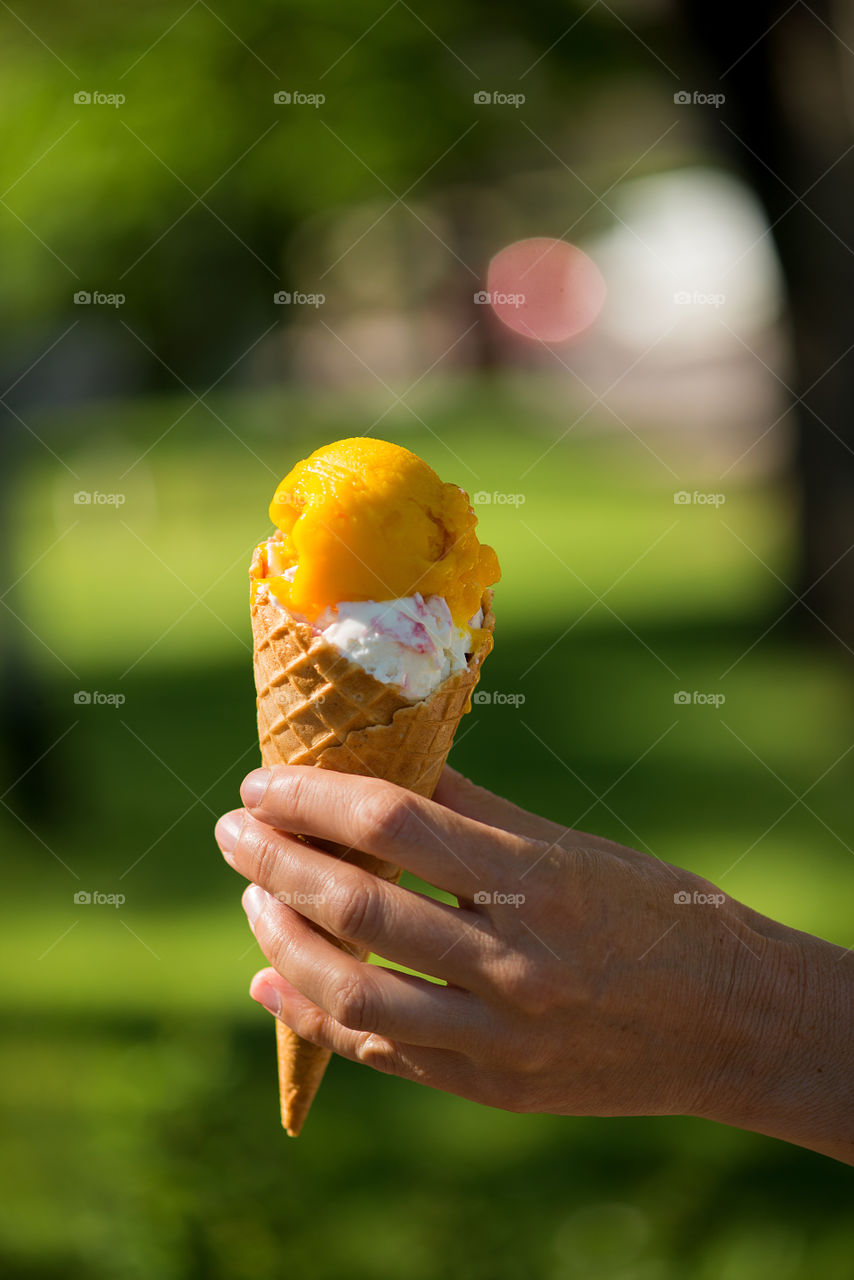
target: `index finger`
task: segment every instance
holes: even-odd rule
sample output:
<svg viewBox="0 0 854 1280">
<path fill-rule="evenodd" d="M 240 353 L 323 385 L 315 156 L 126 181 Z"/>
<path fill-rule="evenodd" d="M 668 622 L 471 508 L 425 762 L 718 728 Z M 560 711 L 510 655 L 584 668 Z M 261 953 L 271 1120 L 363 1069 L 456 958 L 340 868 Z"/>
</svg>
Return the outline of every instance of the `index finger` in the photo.
<svg viewBox="0 0 854 1280">
<path fill-rule="evenodd" d="M 284 831 L 332 841 L 405 868 L 430 884 L 467 899 L 494 881 L 501 856 L 501 844 L 506 834 L 473 820 L 451 812 L 390 782 L 358 775 L 344 774 L 311 766 L 282 766 L 250 772 L 241 786 L 241 797 L 247 809 L 260 821 Z"/>
</svg>

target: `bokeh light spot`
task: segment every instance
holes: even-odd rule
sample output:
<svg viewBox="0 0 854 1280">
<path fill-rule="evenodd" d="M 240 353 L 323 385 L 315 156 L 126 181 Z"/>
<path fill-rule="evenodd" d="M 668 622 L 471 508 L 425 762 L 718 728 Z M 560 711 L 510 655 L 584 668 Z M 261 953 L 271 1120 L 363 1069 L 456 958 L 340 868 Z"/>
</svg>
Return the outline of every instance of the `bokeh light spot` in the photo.
<svg viewBox="0 0 854 1280">
<path fill-rule="evenodd" d="M 532 339 L 549 343 L 566 341 L 580 334 L 593 323 L 601 311 L 607 292 L 605 282 L 597 266 L 581 249 L 565 241 L 546 237 L 537 237 L 516 242 L 506 247 L 493 257 L 488 267 L 487 288 L 491 305 L 498 318 L 513 331 Z"/>
</svg>

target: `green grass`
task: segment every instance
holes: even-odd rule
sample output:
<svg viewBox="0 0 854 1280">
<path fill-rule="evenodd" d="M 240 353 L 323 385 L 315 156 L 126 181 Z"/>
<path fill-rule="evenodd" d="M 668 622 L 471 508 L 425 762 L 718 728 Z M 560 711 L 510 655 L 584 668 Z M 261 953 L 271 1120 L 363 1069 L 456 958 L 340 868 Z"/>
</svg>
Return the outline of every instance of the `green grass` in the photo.
<svg viewBox="0 0 854 1280">
<path fill-rule="evenodd" d="M 292 1269 L 316 1277 L 542 1276 L 634 1280 L 848 1277 L 854 1236 L 839 1166 L 761 1138 L 684 1120 L 595 1121 L 501 1115 L 336 1061 L 302 1140 L 288 1143 L 277 1130 L 272 1026 L 245 994 L 259 958 L 238 903 L 239 879 L 222 863 L 210 835 L 215 814 L 235 803 L 239 780 L 256 759 L 245 578 L 249 549 L 267 530 L 266 507 L 279 474 L 325 439 L 367 428 L 385 404 L 273 396 L 212 401 L 242 443 L 202 408 L 181 400 L 109 405 L 36 425 L 76 475 L 33 453 L 16 489 L 12 543 L 20 582 L 7 599 L 42 641 L 20 633 L 40 682 L 42 751 L 62 739 L 8 795 L 2 835 L 15 877 L 0 906 L 5 1046 L 0 1053 L 8 1189 L 0 1201 L 0 1262 L 11 1275 L 39 1277 L 273 1277 Z M 524 705 L 477 705 L 464 723 L 452 758 L 457 767 L 522 804 L 692 868 L 765 913 L 848 945 L 854 880 L 847 773 L 849 678 L 828 648 L 808 647 L 784 626 L 769 628 L 790 600 L 779 581 L 791 567 L 790 501 L 783 485 L 720 481 L 699 466 L 685 441 L 649 437 L 675 477 L 628 433 L 570 433 L 538 462 L 566 425 L 546 417 L 533 432 L 523 388 L 511 382 L 490 388 L 440 387 L 416 406 L 434 435 L 400 409 L 381 428 L 471 490 L 525 494 L 524 505 L 481 505 L 481 534 L 497 548 L 505 571 L 497 599 L 498 639 L 481 688 L 524 696 Z M 673 490 L 727 491 L 722 508 L 674 505 Z M 74 505 L 78 489 L 125 493 L 122 508 Z M 122 707 L 74 705 L 78 688 L 123 694 Z M 122 907 L 74 904 L 78 889 L 125 894 Z M 674 704 L 679 689 L 725 695 L 720 707 Z"/>
</svg>

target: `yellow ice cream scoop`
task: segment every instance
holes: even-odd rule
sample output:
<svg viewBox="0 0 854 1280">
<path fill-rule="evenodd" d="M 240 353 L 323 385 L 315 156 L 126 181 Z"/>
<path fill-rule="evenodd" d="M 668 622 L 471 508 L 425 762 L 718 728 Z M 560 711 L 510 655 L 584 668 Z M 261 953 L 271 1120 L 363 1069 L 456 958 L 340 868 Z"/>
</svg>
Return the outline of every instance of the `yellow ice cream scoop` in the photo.
<svg viewBox="0 0 854 1280">
<path fill-rule="evenodd" d="M 456 625 L 463 626 L 479 609 L 484 589 L 499 580 L 500 570 L 494 549 L 479 542 L 475 532 L 477 520 L 464 489 L 442 481 L 428 465 L 409 450 L 381 440 L 356 437 L 326 445 L 296 465 L 277 487 L 269 513 L 279 532 L 252 569 L 255 577 L 265 578 L 274 594 L 294 611 L 313 619 L 327 607 L 345 601 L 396 599 L 416 594 L 444 596 Z"/>
</svg>

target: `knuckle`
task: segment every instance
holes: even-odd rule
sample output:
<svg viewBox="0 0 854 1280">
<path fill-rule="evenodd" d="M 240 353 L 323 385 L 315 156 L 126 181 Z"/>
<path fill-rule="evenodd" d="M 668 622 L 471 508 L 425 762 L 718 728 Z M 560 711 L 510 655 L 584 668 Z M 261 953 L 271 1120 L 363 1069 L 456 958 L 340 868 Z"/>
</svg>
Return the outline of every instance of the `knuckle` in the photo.
<svg viewBox="0 0 854 1280">
<path fill-rule="evenodd" d="M 389 1074 L 397 1072 L 400 1068 L 400 1057 L 399 1052 L 393 1042 L 376 1035 L 370 1035 L 358 1046 L 357 1055 L 359 1061 L 373 1068 Z"/>
<path fill-rule="evenodd" d="M 276 872 L 281 854 L 280 845 L 275 833 L 259 824 L 254 824 L 248 832 L 245 825 L 242 842 L 251 863 L 253 879 L 264 887 L 270 886 Z"/>
<path fill-rule="evenodd" d="M 471 973 L 471 989 L 481 991 L 496 990 L 500 985 L 500 976 L 509 960 L 510 954 L 507 943 L 490 928 L 482 923 L 476 921 L 457 948 L 456 952 Z"/>
<path fill-rule="evenodd" d="M 384 789 L 371 792 L 360 806 L 360 824 L 372 843 L 383 849 L 392 849 L 407 838 L 412 822 L 412 801 L 405 794 Z"/>
<path fill-rule="evenodd" d="M 371 885 L 352 881 L 336 886 L 327 894 L 327 918 L 329 927 L 337 936 L 369 943 L 376 938 L 380 924 L 380 900 L 377 892 Z"/>
<path fill-rule="evenodd" d="M 577 861 L 585 856 L 575 851 L 570 855 L 562 845 L 556 842 L 536 839 L 527 841 L 527 851 L 531 859 L 531 868 L 537 869 L 534 880 L 537 898 L 546 901 L 559 900 L 567 913 L 573 918 L 579 879 L 583 884 L 584 863 Z"/>
<path fill-rule="evenodd" d="M 289 817 L 300 809 L 303 804 L 307 785 L 311 779 L 299 771 L 290 770 L 284 771 L 274 766 L 272 777 L 264 797 L 264 807 L 281 815 Z"/>
<path fill-rule="evenodd" d="M 549 968 L 515 951 L 498 966 L 496 985 L 502 997 L 512 1008 L 525 1015 L 541 1018 L 555 1006 L 555 996 Z"/>
<path fill-rule="evenodd" d="M 538 855 L 542 857 L 539 864 L 546 885 L 555 891 L 565 894 L 568 884 L 575 886 L 580 876 L 586 872 L 590 856 L 587 851 L 575 852 L 575 856 L 569 854 L 563 846 L 554 842 L 537 841 Z"/>
<path fill-rule="evenodd" d="M 267 925 L 267 937 L 259 937 L 259 942 L 274 968 L 285 978 L 296 972 L 297 952 L 293 933 L 289 925 L 290 921 L 287 909 L 285 907 L 282 919 L 277 919 L 274 925 Z M 258 933 L 258 926 L 265 917 L 261 916 L 256 923 L 256 937 Z"/>
<path fill-rule="evenodd" d="M 300 1037 L 314 1044 L 321 1045 L 325 1044 L 327 1039 L 327 1016 L 320 1008 L 308 1008 L 300 1016 L 298 1025 L 295 1029 Z"/>
<path fill-rule="evenodd" d="M 375 1031 L 376 999 L 369 985 L 361 975 L 354 975 L 333 991 L 328 1002 L 329 1012 L 336 1021 L 353 1030 Z"/>
</svg>

